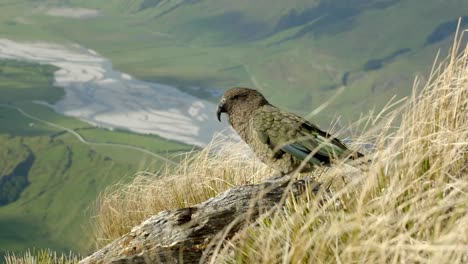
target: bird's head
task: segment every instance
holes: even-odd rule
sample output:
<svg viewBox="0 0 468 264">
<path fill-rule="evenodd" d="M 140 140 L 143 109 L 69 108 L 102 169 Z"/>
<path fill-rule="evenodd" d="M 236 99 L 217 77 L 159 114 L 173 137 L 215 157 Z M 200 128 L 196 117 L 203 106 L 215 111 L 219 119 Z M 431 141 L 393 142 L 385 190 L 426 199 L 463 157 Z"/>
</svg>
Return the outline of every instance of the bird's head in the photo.
<svg viewBox="0 0 468 264">
<path fill-rule="evenodd" d="M 235 87 L 226 91 L 221 99 L 217 109 L 217 117 L 220 122 L 221 120 L 221 114 L 226 112 L 229 116 L 233 113 L 247 113 L 255 110 L 264 105 L 268 104 L 268 102 L 262 94 L 258 91 L 254 89 L 239 87 Z"/>
</svg>

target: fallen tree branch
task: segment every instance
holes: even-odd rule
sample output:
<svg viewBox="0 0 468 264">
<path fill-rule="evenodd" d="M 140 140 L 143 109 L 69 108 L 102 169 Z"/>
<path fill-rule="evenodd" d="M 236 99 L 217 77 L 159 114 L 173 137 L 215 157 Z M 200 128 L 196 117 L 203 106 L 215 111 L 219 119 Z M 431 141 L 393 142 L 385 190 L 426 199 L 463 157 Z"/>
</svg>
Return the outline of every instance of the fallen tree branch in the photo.
<svg viewBox="0 0 468 264">
<path fill-rule="evenodd" d="M 249 185 L 233 188 L 196 206 L 177 210 L 165 211 L 151 217 L 132 229 L 130 232 L 106 246 L 80 262 L 82 264 L 109 263 L 199 263 L 202 258 L 206 259 L 212 252 L 213 248 L 210 243 L 221 237 L 225 239 L 231 238 L 237 231 L 260 215 L 275 208 L 283 202 L 286 193 L 290 192 L 294 196 L 299 196 L 305 191 L 307 186 L 312 192 L 317 193 L 320 185 L 309 177 L 292 182 L 288 181 L 265 182 L 255 185 Z"/>
</svg>

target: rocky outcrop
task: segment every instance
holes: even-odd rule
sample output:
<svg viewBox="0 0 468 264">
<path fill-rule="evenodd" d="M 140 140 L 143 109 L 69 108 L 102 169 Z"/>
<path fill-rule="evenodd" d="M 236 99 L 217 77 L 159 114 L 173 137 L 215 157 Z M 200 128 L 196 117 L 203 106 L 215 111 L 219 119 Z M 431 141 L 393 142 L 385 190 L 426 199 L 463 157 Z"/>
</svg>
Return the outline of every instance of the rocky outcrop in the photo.
<svg viewBox="0 0 468 264">
<path fill-rule="evenodd" d="M 260 184 L 236 187 L 193 207 L 169 211 L 164 211 L 149 218 L 125 235 L 106 246 L 80 262 L 81 264 L 106 263 L 198 263 L 208 259 L 214 248 L 221 239 L 229 239 L 241 228 L 255 219 L 261 214 L 271 211 L 281 205 L 286 193 L 290 193 L 294 196 L 300 196 L 307 189 L 317 193 L 320 185 L 310 178 L 300 179 L 301 180 L 289 181 L 281 180 L 265 182 Z"/>
</svg>

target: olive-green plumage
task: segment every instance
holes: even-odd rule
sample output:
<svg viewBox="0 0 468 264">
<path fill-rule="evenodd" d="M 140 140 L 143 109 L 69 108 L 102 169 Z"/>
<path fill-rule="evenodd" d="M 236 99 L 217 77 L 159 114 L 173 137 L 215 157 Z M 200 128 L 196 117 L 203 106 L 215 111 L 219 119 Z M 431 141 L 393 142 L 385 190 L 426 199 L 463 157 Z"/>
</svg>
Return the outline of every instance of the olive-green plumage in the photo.
<svg viewBox="0 0 468 264">
<path fill-rule="evenodd" d="M 318 165 L 329 166 L 333 159 L 353 159 L 364 156 L 360 153 L 349 150 L 340 140 L 321 130 L 315 125 L 293 113 L 283 111 L 269 103 L 259 91 L 253 89 L 236 87 L 230 89 L 225 92 L 218 107 L 217 115 L 219 120 L 222 112 L 227 113 L 230 123 L 243 140 L 247 143 L 260 160 L 284 174 L 290 173 L 298 169 L 302 172 L 308 172 Z"/>
</svg>

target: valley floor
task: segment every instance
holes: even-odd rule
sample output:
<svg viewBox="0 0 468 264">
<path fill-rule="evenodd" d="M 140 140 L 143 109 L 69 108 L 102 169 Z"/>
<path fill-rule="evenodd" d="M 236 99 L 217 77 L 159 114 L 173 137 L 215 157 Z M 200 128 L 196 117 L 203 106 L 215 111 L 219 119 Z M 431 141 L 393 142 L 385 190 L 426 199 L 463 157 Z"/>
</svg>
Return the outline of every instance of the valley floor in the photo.
<svg viewBox="0 0 468 264">
<path fill-rule="evenodd" d="M 52 107 L 58 112 L 81 119 L 89 123 L 102 127 L 126 129 L 135 132 L 146 134 L 155 134 L 165 138 L 175 140 L 192 145 L 203 146 L 210 142 L 214 134 L 223 130 L 226 126 L 219 124 L 215 118 L 216 105 L 212 103 L 182 92 L 171 86 L 137 80 L 126 74 L 114 70 L 110 61 L 102 57 L 94 51 L 77 46 L 70 48 L 53 44 L 43 43 L 20 43 L 5 39 L 0 39 L 0 58 L 20 60 L 52 65 L 60 69 L 55 72 L 55 85 L 65 89 L 65 96 Z"/>
</svg>

